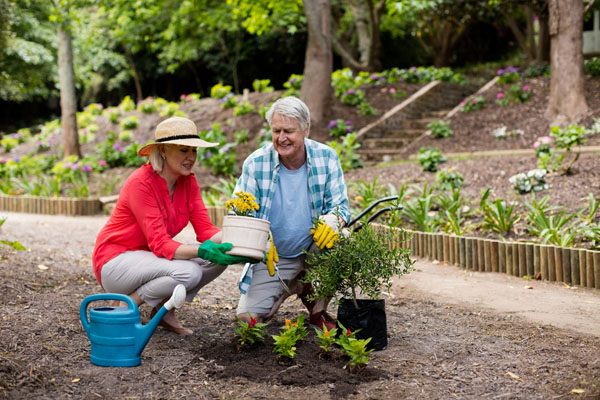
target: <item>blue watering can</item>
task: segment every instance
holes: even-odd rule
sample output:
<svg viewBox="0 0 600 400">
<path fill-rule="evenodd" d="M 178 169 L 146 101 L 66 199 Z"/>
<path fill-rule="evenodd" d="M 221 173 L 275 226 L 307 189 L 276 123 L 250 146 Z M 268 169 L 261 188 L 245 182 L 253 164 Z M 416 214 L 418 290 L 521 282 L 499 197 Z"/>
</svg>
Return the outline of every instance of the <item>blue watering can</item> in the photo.
<svg viewBox="0 0 600 400">
<path fill-rule="evenodd" d="M 141 353 L 156 328 L 166 313 L 174 307 L 179 308 L 183 305 L 186 295 L 186 289 L 182 284 L 176 286 L 171 297 L 160 309 L 149 323 L 145 325 L 141 325 L 139 309 L 136 304 L 129 296 L 112 293 L 97 294 L 86 297 L 80 305 L 80 319 L 91 343 L 91 363 L 101 366 L 124 367 L 137 366 L 141 364 Z M 94 308 L 89 311 L 89 322 L 87 318 L 87 309 L 90 302 L 99 300 L 117 300 L 127 303 L 127 307 L 119 307 L 109 306 Z"/>
</svg>

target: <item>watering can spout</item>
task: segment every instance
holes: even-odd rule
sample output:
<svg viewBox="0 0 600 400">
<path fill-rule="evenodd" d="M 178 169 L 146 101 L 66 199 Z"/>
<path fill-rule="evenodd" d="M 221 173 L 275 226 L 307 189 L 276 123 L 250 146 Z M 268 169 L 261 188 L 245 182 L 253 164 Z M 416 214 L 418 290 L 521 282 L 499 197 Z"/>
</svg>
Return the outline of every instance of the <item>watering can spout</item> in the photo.
<svg viewBox="0 0 600 400">
<path fill-rule="evenodd" d="M 184 285 L 180 284 L 175 287 L 175 288 L 171 297 L 160 309 L 152 319 L 145 325 L 137 324 L 136 329 L 138 331 L 137 352 L 140 355 L 158 325 L 166 313 L 173 308 L 180 308 L 184 303 L 187 292 Z"/>
</svg>

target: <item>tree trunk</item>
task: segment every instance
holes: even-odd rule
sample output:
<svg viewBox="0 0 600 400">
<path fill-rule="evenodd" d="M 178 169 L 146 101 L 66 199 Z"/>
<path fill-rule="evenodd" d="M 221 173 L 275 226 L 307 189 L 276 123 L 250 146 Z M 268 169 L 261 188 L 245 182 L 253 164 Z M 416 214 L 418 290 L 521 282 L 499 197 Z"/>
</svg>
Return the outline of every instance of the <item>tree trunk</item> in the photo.
<svg viewBox="0 0 600 400">
<path fill-rule="evenodd" d="M 305 58 L 304 77 L 300 96 L 310 109 L 311 113 L 311 120 L 313 125 L 319 124 L 329 110 L 331 92 L 331 76 L 333 65 L 330 0 L 303 0 L 305 12 L 307 18 L 308 38 Z"/>
<path fill-rule="evenodd" d="M 551 0 L 549 6 L 549 30 L 551 41 L 551 72 L 550 93 L 546 116 L 551 126 L 556 125 L 563 127 L 580 120 L 588 109 L 584 95 L 582 39 L 583 25 L 583 2 L 579 0 Z"/>
<path fill-rule="evenodd" d="M 549 38 L 548 15 L 544 13 L 539 16 L 539 25 L 537 50 L 536 57 L 537 61 L 541 63 L 548 63 L 550 60 L 550 36 Z"/>
<path fill-rule="evenodd" d="M 125 54 L 131 70 L 136 90 L 137 101 L 139 102 L 143 100 L 143 96 L 141 84 L 139 77 L 132 54 L 126 49 L 124 49 Z"/>
<path fill-rule="evenodd" d="M 64 153 L 64 157 L 75 155 L 80 158 L 81 154 L 78 137 L 76 114 L 77 104 L 75 89 L 74 69 L 73 62 L 72 43 L 70 33 L 61 27 L 57 29 L 58 39 L 58 65 L 60 92 L 61 118 L 63 135 Z"/>
</svg>

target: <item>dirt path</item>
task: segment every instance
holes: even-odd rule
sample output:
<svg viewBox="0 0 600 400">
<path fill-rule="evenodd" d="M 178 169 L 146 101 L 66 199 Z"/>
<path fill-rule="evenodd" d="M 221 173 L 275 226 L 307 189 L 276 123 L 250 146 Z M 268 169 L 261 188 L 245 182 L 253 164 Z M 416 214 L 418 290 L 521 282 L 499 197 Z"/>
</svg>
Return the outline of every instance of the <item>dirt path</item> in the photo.
<svg viewBox="0 0 600 400">
<path fill-rule="evenodd" d="M 392 293 L 397 294 L 408 290 L 424 298 L 447 304 L 454 304 L 497 312 L 514 317 L 519 317 L 537 324 L 554 326 L 586 334 L 600 336 L 600 291 L 576 287 L 569 287 L 561 283 L 530 281 L 506 275 L 474 272 L 451 266 L 445 266 L 419 259 L 415 265 L 416 271 L 394 282 Z M 51 216 L 30 214 L 12 213 L 4 225 L 0 234 L 1 238 L 7 240 L 18 240 L 31 251 L 47 256 L 57 252 L 64 252 L 80 261 L 79 265 L 54 265 L 53 270 L 80 268 L 91 268 L 90 259 L 96 235 L 108 217 L 104 216 L 80 217 Z M 193 232 L 188 228 L 177 237 L 182 241 L 193 242 L 194 238 Z"/>
</svg>

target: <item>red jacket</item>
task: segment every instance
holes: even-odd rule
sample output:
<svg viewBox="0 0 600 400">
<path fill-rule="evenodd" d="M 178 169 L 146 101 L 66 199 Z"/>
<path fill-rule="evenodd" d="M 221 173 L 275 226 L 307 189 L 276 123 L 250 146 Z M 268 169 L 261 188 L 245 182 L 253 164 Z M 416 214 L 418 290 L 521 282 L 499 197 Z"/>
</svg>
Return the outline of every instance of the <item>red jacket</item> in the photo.
<svg viewBox="0 0 600 400">
<path fill-rule="evenodd" d="M 101 269 L 104 264 L 123 252 L 130 250 L 142 250 L 151 251 L 157 256 L 172 260 L 176 249 L 182 244 L 172 239 L 191 222 L 199 243 L 207 240 L 220 230 L 211 223 L 201 196 L 200 189 L 194 175 L 182 176 L 178 178 L 172 201 L 169 195 L 165 180 L 155 172 L 149 163 L 132 172 L 121 190 L 113 213 L 98 235 L 93 254 L 93 268 L 97 280 L 101 285 Z"/>
</svg>

